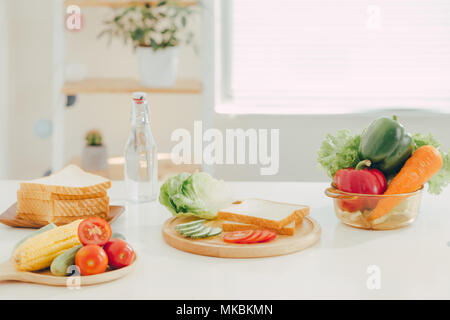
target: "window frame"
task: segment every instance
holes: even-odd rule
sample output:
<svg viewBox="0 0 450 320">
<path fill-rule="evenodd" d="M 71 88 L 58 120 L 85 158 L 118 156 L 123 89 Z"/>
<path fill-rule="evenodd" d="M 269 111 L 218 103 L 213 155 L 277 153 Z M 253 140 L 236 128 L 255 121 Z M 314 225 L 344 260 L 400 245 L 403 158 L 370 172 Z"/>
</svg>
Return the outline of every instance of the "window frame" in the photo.
<svg viewBox="0 0 450 320">
<path fill-rule="evenodd" d="M 213 109 L 216 114 L 241 115 L 328 115 L 375 114 L 392 113 L 413 115 L 434 114 L 450 114 L 450 98 L 434 100 L 432 107 L 425 107 L 427 100 L 419 100 L 412 98 L 411 104 L 406 107 L 397 107 L 387 99 L 374 100 L 369 103 L 363 98 L 350 100 L 346 98 L 339 99 L 343 107 L 320 107 L 316 104 L 311 107 L 306 106 L 314 99 L 309 98 L 297 99 L 297 106 L 289 107 L 282 107 L 276 106 L 261 108 L 254 105 L 261 105 L 262 101 L 247 99 L 238 100 L 233 97 L 231 89 L 232 73 L 231 49 L 232 43 L 231 19 L 233 0 L 222 1 L 218 0 L 210 0 L 208 7 L 214 15 L 214 19 L 205 19 L 205 30 L 210 36 L 205 37 L 206 52 L 214 54 L 214 82 L 212 86 L 214 90 Z M 326 104 L 326 100 L 335 98 L 317 98 Z M 385 104 L 377 109 L 374 105 Z M 361 107 L 360 101 L 364 101 L 365 106 Z M 307 104 L 300 108 L 298 104 Z M 210 85 L 205 85 L 206 91 Z"/>
</svg>

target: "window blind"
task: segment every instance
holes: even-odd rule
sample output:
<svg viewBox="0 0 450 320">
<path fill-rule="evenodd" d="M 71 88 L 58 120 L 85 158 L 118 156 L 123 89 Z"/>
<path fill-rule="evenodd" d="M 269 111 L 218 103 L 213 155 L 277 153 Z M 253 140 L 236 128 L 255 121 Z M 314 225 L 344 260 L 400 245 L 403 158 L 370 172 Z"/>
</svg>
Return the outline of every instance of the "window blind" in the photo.
<svg viewBox="0 0 450 320">
<path fill-rule="evenodd" d="M 363 109 L 400 108 L 450 109 L 450 1 L 434 0 L 376 0 L 372 1 L 356 0 L 227 0 L 229 17 L 226 29 L 229 34 L 228 47 L 224 48 L 227 56 L 229 78 L 226 82 L 225 92 L 235 100 L 243 103 L 240 107 L 256 108 L 260 111 L 269 110 L 307 112 L 312 110 L 339 111 L 350 107 Z"/>
</svg>

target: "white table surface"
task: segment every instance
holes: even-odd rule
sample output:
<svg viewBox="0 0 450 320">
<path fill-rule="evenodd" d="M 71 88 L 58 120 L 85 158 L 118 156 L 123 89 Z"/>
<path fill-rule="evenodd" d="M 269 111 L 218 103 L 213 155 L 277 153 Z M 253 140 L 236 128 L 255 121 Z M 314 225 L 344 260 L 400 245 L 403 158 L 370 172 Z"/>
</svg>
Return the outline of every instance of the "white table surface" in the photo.
<svg viewBox="0 0 450 320">
<path fill-rule="evenodd" d="M 65 287 L 53 287 L 15 282 L 0 282 L 0 299 L 420 299 L 450 299 L 450 187 L 438 197 L 424 193 L 420 215 L 412 226 L 392 231 L 366 231 L 345 226 L 335 217 L 331 200 L 324 195 L 327 183 L 251 182 L 229 183 L 236 198 L 256 197 L 293 203 L 304 203 L 311 206 L 311 214 L 322 226 L 321 240 L 315 245 L 301 252 L 279 257 L 248 259 L 227 259 L 199 256 L 179 251 L 167 245 L 162 238 L 161 229 L 163 222 L 171 215 L 157 202 L 140 205 L 127 204 L 124 200 L 124 186 L 122 182 L 114 182 L 110 194 L 112 204 L 126 204 L 127 211 L 111 225 L 113 230 L 123 233 L 138 253 L 139 260 L 134 272 L 123 278 L 109 283 L 72 290 Z M 0 261 L 7 260 L 14 244 L 31 231 L 0 225 Z M 15 201 L 18 181 L 0 181 L 0 211 L 2 212 Z M 370 275 L 366 269 L 372 265 L 379 266 L 381 288 L 368 290 L 367 282 Z"/>
</svg>

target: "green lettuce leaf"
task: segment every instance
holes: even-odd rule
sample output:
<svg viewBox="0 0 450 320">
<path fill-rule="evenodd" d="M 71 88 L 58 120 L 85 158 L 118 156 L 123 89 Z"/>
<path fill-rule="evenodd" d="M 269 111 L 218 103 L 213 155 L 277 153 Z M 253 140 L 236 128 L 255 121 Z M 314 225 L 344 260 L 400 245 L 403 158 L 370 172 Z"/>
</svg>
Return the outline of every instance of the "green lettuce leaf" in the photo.
<svg viewBox="0 0 450 320">
<path fill-rule="evenodd" d="M 356 166 L 360 160 L 358 149 L 360 144 L 361 136 L 359 135 L 352 135 L 349 130 L 345 129 L 337 132 L 335 136 L 327 134 L 325 139 L 322 143 L 318 152 L 318 162 L 330 177 L 333 177 L 338 170 Z"/>
<path fill-rule="evenodd" d="M 180 209 L 178 208 L 176 203 L 172 199 L 172 195 L 181 193 L 181 189 L 184 181 L 191 176 L 189 173 L 182 173 L 175 176 L 168 178 L 165 182 L 160 189 L 159 202 L 170 210 L 174 215 L 178 213 Z"/>
<path fill-rule="evenodd" d="M 441 150 L 441 145 L 435 138 L 431 133 L 427 135 L 417 133 L 412 136 L 414 144 L 414 151 L 420 147 L 426 145 L 431 145 L 438 149 L 442 155 L 443 161 L 443 165 L 441 169 L 428 181 L 428 192 L 432 194 L 440 194 L 445 187 L 450 183 L 450 151 L 446 153 Z"/>
<path fill-rule="evenodd" d="M 159 201 L 171 211 L 174 216 L 184 216 L 189 215 L 207 219 L 211 219 L 215 218 L 219 210 L 231 204 L 232 200 L 231 192 L 224 181 L 215 179 L 208 174 L 203 172 L 198 172 L 191 174 L 183 173 L 168 179 L 161 187 Z"/>
</svg>

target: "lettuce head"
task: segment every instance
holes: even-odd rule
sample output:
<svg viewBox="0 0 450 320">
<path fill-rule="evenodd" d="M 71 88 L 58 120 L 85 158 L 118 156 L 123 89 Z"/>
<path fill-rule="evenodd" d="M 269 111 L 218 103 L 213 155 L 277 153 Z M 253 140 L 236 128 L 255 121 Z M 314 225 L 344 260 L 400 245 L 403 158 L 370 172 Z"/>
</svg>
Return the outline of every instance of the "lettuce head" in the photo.
<svg viewBox="0 0 450 320">
<path fill-rule="evenodd" d="M 165 182 L 161 187 L 159 199 L 160 203 L 169 209 L 174 216 L 193 216 L 206 219 L 211 219 L 215 218 L 219 210 L 231 204 L 232 200 L 232 196 L 230 190 L 224 181 L 215 179 L 208 174 L 203 172 L 197 172 L 192 174 L 186 173 L 182 173 L 168 179 Z"/>
</svg>

